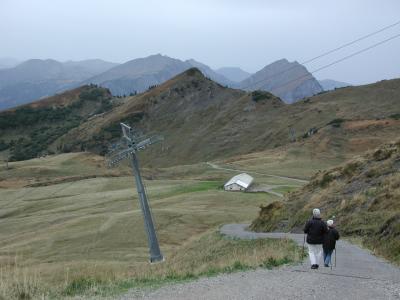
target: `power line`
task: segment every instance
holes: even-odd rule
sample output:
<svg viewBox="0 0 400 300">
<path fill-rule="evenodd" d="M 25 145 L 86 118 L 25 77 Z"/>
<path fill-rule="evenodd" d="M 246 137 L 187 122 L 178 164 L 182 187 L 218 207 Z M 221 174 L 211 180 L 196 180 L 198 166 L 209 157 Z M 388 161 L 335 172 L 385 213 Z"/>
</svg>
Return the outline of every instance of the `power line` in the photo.
<svg viewBox="0 0 400 300">
<path fill-rule="evenodd" d="M 375 35 L 400 24 L 400 21 L 398 21 L 394 23 L 382 28 L 378 30 L 351 41 L 340 46 L 316 56 L 300 63 L 302 65 L 304 65 L 326 56 L 356 43 Z M 241 87 L 241 89 L 248 89 L 248 88 L 256 85 L 266 80 L 271 79 L 277 76 L 301 66 L 297 65 L 296 65 L 280 72 L 274 74 L 264 79 L 250 84 L 244 87 Z"/>
<path fill-rule="evenodd" d="M 306 64 L 311 62 L 317 59 L 325 56 L 335 52 L 349 46 L 354 44 L 367 38 L 377 34 L 395 26 L 399 24 L 400 24 L 400 21 L 396 22 L 383 28 L 374 32 L 361 37 L 357 39 L 342 45 L 336 48 L 326 52 L 322 54 L 303 62 L 300 63 L 302 64 Z"/>
<path fill-rule="evenodd" d="M 311 73 L 314 73 L 326 68 L 355 56 L 385 43 L 398 37 L 400 37 L 400 34 L 396 34 L 398 35 L 395 35 L 382 41 L 365 48 L 362 49 L 349 55 L 335 61 L 331 63 L 312 71 Z"/>
<path fill-rule="evenodd" d="M 360 54 L 378 46 L 390 41 L 396 38 L 400 37 L 400 33 L 396 35 L 392 36 L 384 40 L 367 47 L 339 59 L 321 67 L 309 72 L 309 74 L 306 74 L 294 79 L 289 81 L 284 84 L 277 87 L 274 87 L 275 90 L 286 86 L 287 85 L 291 84 L 291 83 L 303 78 L 308 77 L 312 74 L 327 68 L 343 61 Z M 253 84 L 253 85 L 261 82 L 265 80 L 265 79 L 262 80 L 257 82 Z M 249 87 L 244 87 L 247 88 Z"/>
</svg>

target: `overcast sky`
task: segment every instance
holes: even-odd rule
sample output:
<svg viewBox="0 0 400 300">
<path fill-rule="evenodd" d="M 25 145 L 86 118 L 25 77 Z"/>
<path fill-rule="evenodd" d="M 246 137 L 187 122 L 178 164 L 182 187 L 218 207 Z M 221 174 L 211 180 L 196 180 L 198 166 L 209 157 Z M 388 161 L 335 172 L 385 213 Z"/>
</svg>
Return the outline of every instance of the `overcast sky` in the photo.
<svg viewBox="0 0 400 300">
<path fill-rule="evenodd" d="M 121 62 L 158 53 L 181 59 L 193 58 L 215 68 L 226 66 L 238 66 L 249 72 L 253 72 L 278 59 L 285 58 L 301 62 L 391 24 L 400 21 L 400 0 L 337 0 L 333 1 L 311 0 L 197 0 L 171 0 L 165 1 L 147 0 L 143 1 L 123 0 L 0 0 L 0 57 L 12 57 L 22 60 L 32 58 L 51 58 L 59 60 L 80 60 L 90 58 L 99 58 L 110 61 Z M 355 84 L 400 77 L 400 37 L 383 45 L 313 75 L 320 79 L 330 78 Z M 389 30 L 306 66 L 311 71 L 321 66 L 400 33 L 400 24 Z"/>
</svg>

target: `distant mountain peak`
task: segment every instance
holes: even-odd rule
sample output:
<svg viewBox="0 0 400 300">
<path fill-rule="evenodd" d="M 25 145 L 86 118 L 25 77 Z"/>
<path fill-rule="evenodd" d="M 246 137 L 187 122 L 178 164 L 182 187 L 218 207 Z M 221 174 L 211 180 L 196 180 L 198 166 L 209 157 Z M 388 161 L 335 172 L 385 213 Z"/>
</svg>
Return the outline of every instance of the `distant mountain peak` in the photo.
<svg viewBox="0 0 400 300">
<path fill-rule="evenodd" d="M 277 60 L 271 63 L 270 65 L 277 64 L 286 64 L 290 63 L 286 58 L 282 58 L 282 59 Z M 293 62 L 291 63 L 298 63 L 295 61 Z"/>
<path fill-rule="evenodd" d="M 305 97 L 309 97 L 322 91 L 322 88 L 316 79 L 309 73 L 305 67 L 297 62 L 298 61 L 290 62 L 285 58 L 276 61 L 266 66 L 251 76 L 240 83 L 240 88 L 248 90 L 265 90 L 270 92 L 284 100 L 287 103 L 292 103 Z"/>
<path fill-rule="evenodd" d="M 52 65 L 50 64 L 57 65 L 61 65 L 61 63 L 53 59 L 30 59 L 28 60 L 23 62 L 16 67 L 20 67 L 29 66 L 44 65 Z"/>
</svg>

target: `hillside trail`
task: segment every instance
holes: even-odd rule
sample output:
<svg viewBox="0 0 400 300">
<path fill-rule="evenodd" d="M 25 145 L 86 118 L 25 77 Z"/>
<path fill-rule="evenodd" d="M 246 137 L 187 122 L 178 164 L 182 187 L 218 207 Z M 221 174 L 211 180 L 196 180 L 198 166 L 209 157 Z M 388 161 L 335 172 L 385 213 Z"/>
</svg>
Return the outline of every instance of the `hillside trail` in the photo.
<svg viewBox="0 0 400 300">
<path fill-rule="evenodd" d="M 276 178 L 280 179 L 289 180 L 297 182 L 304 184 L 304 183 L 308 183 L 309 181 L 292 177 L 283 176 L 271 174 L 261 173 L 259 172 L 246 170 L 229 168 L 222 167 L 214 163 L 208 162 L 206 162 L 206 164 L 215 169 L 230 171 L 237 172 L 241 172 L 260 175 L 268 177 Z"/>
<path fill-rule="evenodd" d="M 281 198 L 285 197 L 284 196 L 283 194 L 272 190 L 275 188 L 282 187 L 291 187 L 289 186 L 299 187 L 298 183 L 299 184 L 303 184 L 308 183 L 308 181 L 296 178 L 276 175 L 272 174 L 267 174 L 258 172 L 239 169 L 228 168 L 222 167 L 214 163 L 208 162 L 206 162 L 207 165 L 215 169 L 228 171 L 235 172 L 239 172 L 259 175 L 269 177 L 287 180 L 290 181 L 294 181 L 298 184 L 296 185 L 286 185 L 259 184 L 255 186 L 250 187 L 249 192 L 265 192 Z"/>
<path fill-rule="evenodd" d="M 285 196 L 281 193 L 280 193 L 273 191 L 274 188 L 281 187 L 286 187 L 289 185 L 270 185 L 262 184 L 254 185 L 253 183 L 253 185 L 249 187 L 247 191 L 250 192 L 263 192 L 271 194 L 281 198 L 282 198 Z M 294 186 L 297 187 L 299 186 Z"/>
<path fill-rule="evenodd" d="M 400 299 L 400 269 L 382 259 L 376 257 L 367 251 L 346 241 L 340 240 L 337 244 L 337 265 L 333 269 L 321 267 L 317 270 L 311 270 L 308 259 L 297 265 L 288 265 L 271 270 L 261 269 L 230 274 L 224 274 L 214 277 L 201 279 L 191 282 L 165 286 L 157 290 L 140 292 L 133 290 L 119 299 L 161 299 L 165 300 L 174 299 L 316 299 Z M 295 240 L 299 245 L 303 245 L 303 234 L 273 233 L 258 233 L 245 231 L 249 224 L 229 224 L 221 227 L 220 232 L 225 235 L 234 238 L 248 239 L 267 238 L 289 238 Z"/>
</svg>

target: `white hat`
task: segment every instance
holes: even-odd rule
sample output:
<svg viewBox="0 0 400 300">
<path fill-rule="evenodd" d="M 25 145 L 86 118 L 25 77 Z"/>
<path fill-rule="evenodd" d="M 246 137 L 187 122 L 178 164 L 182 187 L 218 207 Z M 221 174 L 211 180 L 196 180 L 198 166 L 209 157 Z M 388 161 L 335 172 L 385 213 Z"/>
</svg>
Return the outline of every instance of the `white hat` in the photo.
<svg viewBox="0 0 400 300">
<path fill-rule="evenodd" d="M 327 223 L 328 226 L 332 226 L 334 222 L 333 220 L 328 220 Z"/>
<path fill-rule="evenodd" d="M 320 210 L 318 208 L 314 208 L 316 209 L 313 209 L 313 216 L 317 218 L 321 217 L 320 216 Z"/>
</svg>

